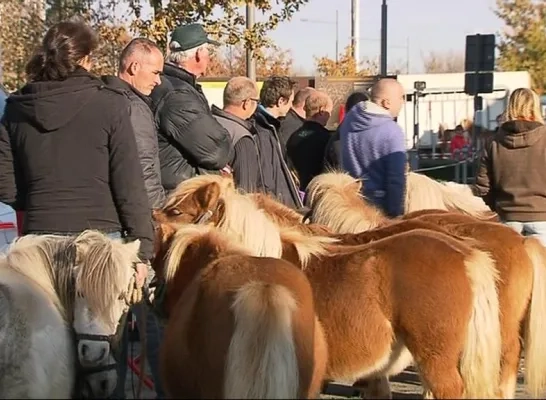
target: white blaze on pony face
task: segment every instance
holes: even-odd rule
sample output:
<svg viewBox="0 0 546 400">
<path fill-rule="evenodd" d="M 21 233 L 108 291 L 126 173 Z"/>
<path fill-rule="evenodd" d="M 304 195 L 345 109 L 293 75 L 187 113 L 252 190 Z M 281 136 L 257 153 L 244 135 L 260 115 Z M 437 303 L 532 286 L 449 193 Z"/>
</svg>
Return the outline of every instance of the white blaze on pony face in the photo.
<svg viewBox="0 0 546 400">
<path fill-rule="evenodd" d="M 77 351 L 79 363 L 83 369 L 86 383 L 85 390 L 92 392 L 92 397 L 104 398 L 109 396 L 114 389 L 117 381 L 116 364 L 112 343 L 121 341 L 121 334 L 118 334 L 120 323 L 129 310 L 131 292 L 134 288 L 134 263 L 138 263 L 139 241 L 124 243 L 120 240 L 109 239 L 101 244 L 96 238 L 82 239 L 78 246 L 77 265 L 74 270 L 75 276 L 75 297 L 73 305 L 73 327 L 76 334 Z"/>
<path fill-rule="evenodd" d="M 112 350 L 108 338 L 113 338 L 118 329 L 121 318 L 127 313 L 129 308 L 124 298 L 121 298 L 112 305 L 113 311 L 113 315 L 118 317 L 115 322 L 102 319 L 93 314 L 84 298 L 78 296 L 75 301 L 73 327 L 76 333 L 82 335 L 89 335 L 89 339 L 81 338 L 78 340 L 77 349 L 80 362 L 83 367 L 102 366 L 109 356 Z"/>
</svg>

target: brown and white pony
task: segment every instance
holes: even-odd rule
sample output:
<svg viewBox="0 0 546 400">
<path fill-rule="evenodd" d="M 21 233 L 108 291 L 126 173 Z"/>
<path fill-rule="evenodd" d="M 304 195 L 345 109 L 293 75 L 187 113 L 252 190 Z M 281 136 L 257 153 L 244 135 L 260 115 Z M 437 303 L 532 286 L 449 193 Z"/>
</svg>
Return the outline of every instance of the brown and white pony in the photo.
<svg viewBox="0 0 546 400">
<path fill-rule="evenodd" d="M 439 209 L 471 215 L 479 219 L 490 220 L 496 218 L 496 214 L 491 211 L 481 198 L 473 196 L 469 186 L 451 183 L 440 183 L 425 175 L 408 171 L 405 201 L 405 213 L 426 209 Z M 332 188 L 348 186 L 361 188 L 363 183 L 344 172 L 330 172 L 319 175 L 312 180 L 307 189 L 306 200 L 307 206 L 311 203 L 316 203 L 318 196 Z M 355 201 L 353 195 L 344 199 L 344 203 Z M 378 210 L 378 217 L 382 215 Z M 356 203 L 350 206 L 355 207 Z M 343 212 L 338 209 L 338 213 Z"/>
<path fill-rule="evenodd" d="M 442 210 L 421 210 L 405 215 L 403 219 L 413 223 L 400 225 L 409 230 L 414 229 L 413 224 L 418 221 L 433 224 L 428 229 L 441 228 L 453 234 L 477 239 L 480 243 L 480 248 L 490 253 L 495 260 L 501 278 L 498 285 L 501 311 L 501 326 L 503 338 L 503 352 L 501 378 L 501 390 L 504 398 L 514 398 L 520 350 L 520 331 L 525 339 L 525 371 L 527 388 L 534 397 L 542 396 L 546 388 L 546 346 L 540 340 L 540 328 L 537 322 L 546 318 L 546 250 L 535 238 L 525 238 L 502 224 L 481 221 L 467 215 L 446 212 Z M 357 180 L 345 177 L 346 181 L 338 180 L 342 184 L 335 186 L 327 179 L 327 190 L 315 189 L 315 196 L 311 198 L 312 221 L 326 225 L 335 231 L 360 233 L 372 229 L 369 233 L 377 236 L 381 231 L 386 232 L 392 224 L 398 225 L 397 220 L 391 220 L 383 216 L 377 209 L 366 202 L 360 195 L 360 186 Z M 344 211 L 340 216 L 340 209 Z"/>
<path fill-rule="evenodd" d="M 415 360 L 423 380 L 436 398 L 470 398 L 493 397 L 497 396 L 501 346 L 498 301 L 496 290 L 497 273 L 494 262 L 488 254 L 446 234 L 421 230 L 403 233 L 365 245 L 340 246 L 330 240 L 304 235 L 296 229 L 281 230 L 273 224 L 265 228 L 275 228 L 281 237 L 283 249 L 282 257 L 300 265 L 313 287 L 316 310 L 326 335 L 329 355 L 326 379 L 351 383 L 361 378 L 371 378 L 398 374 Z M 194 222 L 202 219 L 202 215 L 210 214 L 208 223 L 219 226 L 225 232 L 241 221 L 231 221 L 228 209 L 238 202 L 242 202 L 247 213 L 245 217 L 254 220 L 264 213 L 248 203 L 248 197 L 235 192 L 223 191 L 215 181 L 192 192 L 187 192 L 184 200 L 178 199 L 154 214 L 158 221 Z M 255 229 L 247 232 L 241 231 L 239 237 L 254 233 Z M 255 248 L 252 253 L 257 254 L 261 248 Z"/>
<path fill-rule="evenodd" d="M 289 262 L 274 258 L 260 258 L 251 256 L 250 251 L 230 239 L 210 225 L 188 225 L 177 227 L 167 224 L 157 226 L 157 256 L 153 264 L 158 276 L 166 281 L 166 294 L 165 303 L 168 320 L 162 345 L 162 377 L 166 390 L 172 398 L 253 399 L 315 398 L 319 394 L 326 366 L 327 350 L 323 331 L 315 315 L 312 289 L 304 274 Z"/>
</svg>

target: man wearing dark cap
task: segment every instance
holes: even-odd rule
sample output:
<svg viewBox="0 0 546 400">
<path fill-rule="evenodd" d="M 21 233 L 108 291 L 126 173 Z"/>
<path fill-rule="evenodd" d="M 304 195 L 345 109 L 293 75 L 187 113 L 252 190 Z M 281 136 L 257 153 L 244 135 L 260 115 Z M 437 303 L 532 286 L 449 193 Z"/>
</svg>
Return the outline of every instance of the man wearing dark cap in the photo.
<svg viewBox="0 0 546 400">
<path fill-rule="evenodd" d="M 233 151 L 229 133 L 213 117 L 207 100 L 197 79 L 205 74 L 209 61 L 209 46 L 219 44 L 208 37 L 201 24 L 188 24 L 176 28 L 172 33 L 168 53 L 163 71 L 162 83 L 152 91 L 153 108 L 158 126 L 158 141 L 162 183 L 167 194 L 176 188 L 179 183 L 202 173 L 219 172 L 226 168 Z"/>
</svg>

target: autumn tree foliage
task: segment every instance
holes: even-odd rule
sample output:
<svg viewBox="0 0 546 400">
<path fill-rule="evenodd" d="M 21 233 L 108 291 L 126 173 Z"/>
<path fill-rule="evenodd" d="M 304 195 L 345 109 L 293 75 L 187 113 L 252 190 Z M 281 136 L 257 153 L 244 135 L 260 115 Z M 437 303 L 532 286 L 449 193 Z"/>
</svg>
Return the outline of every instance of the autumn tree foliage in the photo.
<svg viewBox="0 0 546 400">
<path fill-rule="evenodd" d="M 93 72 L 98 75 L 107 74 L 112 74 L 116 72 L 120 51 L 132 37 L 123 22 L 115 18 L 114 8 L 119 5 L 119 1 L 114 0 L 0 0 L 0 26 L 11 29 L 0 29 L 0 47 L 2 51 L 0 61 L 2 65 L 4 85 L 10 90 L 15 90 L 26 82 L 25 69 L 26 64 L 40 43 L 48 27 L 60 21 L 77 18 L 89 23 L 99 34 L 99 47 L 94 54 L 95 61 Z"/>
<path fill-rule="evenodd" d="M 344 49 L 344 51 L 338 56 L 338 60 L 333 59 L 326 57 L 315 57 L 315 62 L 317 71 L 321 76 L 334 77 L 351 77 L 368 76 L 377 74 L 378 68 L 377 64 L 369 60 L 364 60 L 357 65 L 357 63 L 353 55 L 353 50 L 351 44 Z"/>
<path fill-rule="evenodd" d="M 497 0 L 496 15 L 506 24 L 500 35 L 500 40 L 498 44 L 499 56 L 497 62 L 500 69 L 508 71 L 521 70 L 526 70 L 530 73 L 535 91 L 541 94 L 546 91 L 546 2 L 529 0 Z"/>
<path fill-rule="evenodd" d="M 246 53 L 243 43 L 238 44 L 218 49 L 212 54 L 207 73 L 207 77 L 225 77 L 242 76 L 246 74 Z M 257 77 L 264 77 L 274 75 L 291 75 L 293 60 L 290 51 L 281 49 L 274 45 L 271 48 L 259 49 L 255 52 L 257 57 L 256 68 L 256 73 Z"/>
<path fill-rule="evenodd" d="M 246 19 L 245 8 L 247 1 L 235 0 L 173 0 L 169 1 L 155 0 L 129 0 L 129 5 L 136 18 L 132 25 L 139 33 L 152 39 L 165 48 L 168 38 L 168 34 L 176 25 L 183 23 L 200 22 L 204 24 L 207 31 L 220 39 L 224 44 L 233 45 L 242 42 L 245 48 L 256 50 L 273 44 L 267 36 L 269 32 L 277 27 L 279 23 L 288 20 L 304 5 L 310 0 L 278 0 L 274 2 L 267 0 L 252 0 L 257 14 L 262 14 L 262 18 L 256 18 L 256 22 L 252 29 L 246 29 L 245 24 Z M 143 1 L 151 4 L 153 10 L 151 18 L 143 18 L 142 11 Z M 279 8 L 274 10 L 273 6 Z M 256 54 L 257 58 L 261 54 Z"/>
<path fill-rule="evenodd" d="M 97 62 L 94 66 L 94 74 L 114 74 L 117 67 L 117 59 L 122 48 L 133 36 L 144 36 L 154 40 L 165 50 L 168 39 L 168 35 L 177 24 L 199 22 L 204 24 L 207 30 L 227 45 L 237 45 L 232 56 L 222 55 L 221 60 L 225 60 L 227 64 L 211 66 L 212 73 L 241 72 L 246 59 L 245 49 L 251 49 L 257 62 L 257 74 L 286 73 L 291 69 L 292 60 L 288 52 L 279 51 L 267 36 L 268 32 L 276 28 L 280 22 L 288 20 L 309 0 L 280 0 L 273 2 L 266 0 L 252 0 L 256 10 L 256 23 L 252 29 L 246 29 L 245 1 L 235 0 L 0 0 L 0 22 L 2 27 L 11 27 L 0 31 L 0 45 L 3 51 L 1 62 L 3 67 L 5 84 L 11 88 L 16 88 L 25 82 L 24 67 L 48 27 L 57 22 L 77 16 L 86 20 L 100 34 L 101 46 L 94 55 Z M 152 5 L 152 15 L 146 18 L 142 12 L 143 5 Z M 115 10 L 121 8 L 130 10 L 122 19 L 117 19 Z"/>
<path fill-rule="evenodd" d="M 465 56 L 463 53 L 451 51 L 447 52 L 440 52 L 432 51 L 423 57 L 424 68 L 426 73 L 453 73 L 464 72 L 465 68 Z"/>
<path fill-rule="evenodd" d="M 25 66 L 27 61 L 31 56 L 35 48 L 39 44 L 44 32 L 44 23 L 43 19 L 44 11 L 44 6 L 43 1 L 37 0 L 0 0 L 0 61 L 2 65 L 3 79 L 3 83 L 8 90 L 14 90 L 23 84 L 26 78 L 25 73 Z"/>
<path fill-rule="evenodd" d="M 115 74 L 117 69 L 119 56 L 122 49 L 131 39 L 131 35 L 124 21 L 115 17 L 115 10 L 120 4 L 120 0 L 47 0 L 48 6 L 46 13 L 46 25 L 49 26 L 61 21 L 75 18 L 82 19 L 95 29 L 99 37 L 99 47 L 94 53 L 94 59 L 93 72 L 98 75 Z"/>
</svg>

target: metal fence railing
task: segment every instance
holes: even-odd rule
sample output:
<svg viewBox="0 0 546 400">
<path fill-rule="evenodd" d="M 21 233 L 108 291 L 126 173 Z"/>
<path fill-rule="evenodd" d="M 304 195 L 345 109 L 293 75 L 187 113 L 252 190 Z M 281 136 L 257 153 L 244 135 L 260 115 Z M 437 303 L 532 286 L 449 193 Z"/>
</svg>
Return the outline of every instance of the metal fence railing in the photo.
<svg viewBox="0 0 546 400">
<path fill-rule="evenodd" d="M 474 182 L 474 176 L 477 170 L 480 153 L 467 148 L 460 150 L 455 150 L 449 159 L 440 160 L 444 162 L 440 165 L 425 167 L 420 167 L 420 159 L 416 151 L 410 151 L 410 167 L 413 172 L 422 173 L 429 175 L 428 173 L 438 171 L 452 169 L 453 171 L 453 182 L 465 184 Z"/>
</svg>

